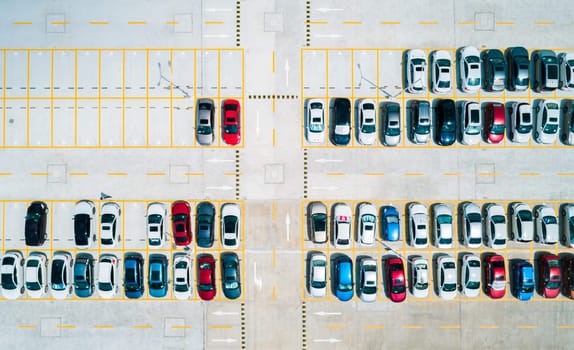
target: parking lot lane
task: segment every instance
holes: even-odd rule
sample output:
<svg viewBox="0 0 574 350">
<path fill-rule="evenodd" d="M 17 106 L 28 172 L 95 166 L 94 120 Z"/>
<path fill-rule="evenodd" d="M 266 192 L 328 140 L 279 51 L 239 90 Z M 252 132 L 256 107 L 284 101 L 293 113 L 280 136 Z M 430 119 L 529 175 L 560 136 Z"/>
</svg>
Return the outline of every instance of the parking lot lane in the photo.
<svg viewBox="0 0 574 350">
<path fill-rule="evenodd" d="M 215 348 L 231 346 L 238 346 L 241 342 L 241 331 L 242 333 L 241 320 L 242 316 L 241 309 L 241 303 L 234 301 L 216 301 L 205 303 L 203 307 L 203 321 L 205 324 L 205 332 L 203 336 L 208 348 Z"/>
<path fill-rule="evenodd" d="M 27 207 L 27 202 L 11 202 L 4 202 L 4 242 L 3 249 L 20 249 L 25 246 L 24 237 L 24 230 L 25 218 Z"/>
<path fill-rule="evenodd" d="M 244 90 L 243 83 L 245 78 L 244 65 L 244 54 L 243 49 L 231 50 L 232 49 L 220 50 L 220 73 L 219 78 L 220 94 L 224 96 L 237 97 L 243 97 Z"/>
</svg>

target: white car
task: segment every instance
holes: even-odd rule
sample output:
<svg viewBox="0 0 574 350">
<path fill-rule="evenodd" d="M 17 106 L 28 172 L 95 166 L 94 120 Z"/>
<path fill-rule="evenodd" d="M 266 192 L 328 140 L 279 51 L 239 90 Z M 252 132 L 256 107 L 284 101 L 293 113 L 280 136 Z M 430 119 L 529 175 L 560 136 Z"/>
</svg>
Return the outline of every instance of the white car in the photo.
<svg viewBox="0 0 574 350">
<path fill-rule="evenodd" d="M 182 300 L 186 300 L 192 296 L 192 286 L 193 282 L 192 275 L 193 266 L 192 263 L 192 259 L 189 255 L 185 254 L 179 254 L 174 258 L 173 281 L 174 279 L 173 289 L 173 293 L 176 299 Z"/>
<path fill-rule="evenodd" d="M 324 253 L 317 252 L 312 254 L 310 261 L 310 267 L 309 271 L 310 275 L 309 290 L 312 297 L 326 297 L 327 273 L 327 259 Z"/>
<path fill-rule="evenodd" d="M 532 213 L 531 209 L 529 205 L 525 203 L 517 202 L 519 203 L 513 203 L 510 208 L 511 225 L 510 238 L 522 242 L 529 242 L 533 240 L 534 234 L 534 226 Z"/>
<path fill-rule="evenodd" d="M 149 246 L 158 248 L 162 247 L 169 233 L 168 230 L 169 225 L 168 222 L 168 217 L 166 205 L 164 203 L 155 202 L 148 204 L 146 217 L 147 219 L 147 230 L 148 242 Z"/>
<path fill-rule="evenodd" d="M 444 255 L 437 258 L 437 279 L 439 295 L 442 298 L 446 300 L 451 300 L 456 297 L 457 281 L 456 265 L 455 261 L 453 257 L 448 255 Z"/>
<path fill-rule="evenodd" d="M 476 47 L 471 46 L 467 46 L 460 49 L 459 66 L 458 68 L 460 77 L 459 86 L 463 92 L 471 93 L 478 91 L 481 85 L 481 63 L 479 51 Z"/>
<path fill-rule="evenodd" d="M 460 120 L 460 139 L 462 144 L 467 145 L 477 145 L 481 141 L 482 119 L 482 112 L 480 106 L 477 102 L 471 101 L 464 101 L 461 107 Z"/>
<path fill-rule="evenodd" d="M 239 205 L 235 203 L 227 203 L 222 205 L 221 210 L 221 240 L 223 248 L 230 249 L 234 249 L 239 248 L 240 243 L 241 229 L 241 210 Z"/>
<path fill-rule="evenodd" d="M 477 297 L 480 292 L 481 270 L 480 263 L 480 259 L 474 254 L 469 253 L 462 256 L 462 265 L 461 274 L 462 292 L 464 296 L 471 297 Z"/>
<path fill-rule="evenodd" d="M 453 244 L 453 216 L 451 208 L 446 204 L 440 203 L 432 206 L 433 234 L 435 245 L 439 248 L 452 248 Z"/>
<path fill-rule="evenodd" d="M 536 108 L 536 128 L 534 134 L 534 138 L 537 143 L 546 144 L 550 144 L 554 143 L 557 137 L 559 124 L 560 108 L 558 103 L 556 100 L 548 99 L 538 104 Z"/>
<path fill-rule="evenodd" d="M 377 284 L 378 286 L 377 277 L 377 264 L 374 258 L 363 258 L 360 263 L 360 270 L 358 291 L 358 295 L 363 302 L 372 302 L 376 301 L 377 295 Z"/>
<path fill-rule="evenodd" d="M 360 203 L 358 210 L 359 211 L 358 216 L 359 240 L 362 245 L 370 246 L 374 245 L 376 237 L 376 220 L 377 222 L 376 214 L 377 216 L 376 209 L 373 204 L 369 203 Z"/>
<path fill-rule="evenodd" d="M 464 221 L 462 226 L 463 232 L 463 236 L 465 245 L 470 248 L 479 248 L 482 244 L 482 218 L 481 214 L 480 207 L 474 203 L 464 203 L 463 210 L 463 215 Z"/>
<path fill-rule="evenodd" d="M 558 243 L 558 224 L 555 212 L 553 208 L 547 205 L 541 205 L 536 208 L 534 216 L 535 216 L 535 221 L 536 233 L 535 240 L 540 243 L 549 245 Z"/>
<path fill-rule="evenodd" d="M 357 130 L 358 134 L 358 142 L 363 145 L 371 145 L 375 143 L 376 137 L 376 105 L 374 101 L 370 99 L 364 99 L 359 103 L 358 110 L 358 126 Z"/>
<path fill-rule="evenodd" d="M 413 247 L 418 248 L 426 248 L 428 245 L 428 212 L 426 206 L 420 203 L 411 203 L 408 205 L 409 219 L 408 229 L 409 233 L 410 243 Z"/>
<path fill-rule="evenodd" d="M 55 252 L 51 260 L 50 285 L 51 294 L 56 299 L 64 299 L 71 295 L 73 291 L 73 258 L 71 254 L 67 252 L 63 252 Z"/>
<path fill-rule="evenodd" d="M 429 277 L 428 264 L 427 260 L 421 257 L 417 257 L 412 260 L 411 270 L 412 278 L 411 291 L 414 297 L 419 298 L 424 298 L 428 296 L 429 292 Z"/>
<path fill-rule="evenodd" d="M 530 104 L 525 102 L 514 102 L 512 105 L 512 110 L 510 118 L 511 125 L 510 128 L 510 138 L 512 142 L 519 143 L 526 143 L 530 140 L 532 131 L 533 123 L 532 108 Z"/>
<path fill-rule="evenodd" d="M 335 248 L 349 249 L 351 246 L 351 223 L 352 215 L 350 207 L 346 204 L 342 203 L 338 203 L 334 205 L 333 214 L 333 226 L 334 244 Z"/>
<path fill-rule="evenodd" d="M 7 251 L 1 260 L 1 286 L 2 295 L 7 299 L 16 299 L 22 296 L 25 292 L 24 281 L 24 274 L 23 269 L 24 261 L 23 254 L 18 251 Z"/>
<path fill-rule="evenodd" d="M 559 71 L 559 88 L 565 90 L 570 90 L 574 89 L 574 53 L 561 53 L 558 55 Z"/>
<path fill-rule="evenodd" d="M 426 70 L 427 63 L 426 56 L 424 51 L 419 49 L 410 49 L 407 54 L 407 69 L 406 73 L 407 83 L 407 90 L 408 92 L 417 94 L 422 93 L 426 90 L 426 81 L 427 77 Z"/>
<path fill-rule="evenodd" d="M 102 204 L 100 212 L 100 242 L 102 247 L 115 247 L 121 239 L 122 230 L 121 217 L 121 210 L 120 205 L 114 202 L 107 202 Z"/>
<path fill-rule="evenodd" d="M 506 221 L 504 209 L 501 205 L 490 203 L 485 208 L 486 212 L 485 219 L 485 229 L 488 242 L 488 246 L 495 249 L 502 249 L 506 247 Z"/>
<path fill-rule="evenodd" d="M 306 125 L 306 137 L 308 142 L 314 144 L 323 144 L 325 141 L 325 111 L 324 102 L 319 99 L 310 99 L 307 104 Z"/>
<path fill-rule="evenodd" d="M 560 212 L 561 218 L 560 222 L 561 224 L 564 242 L 566 246 L 570 247 L 574 247 L 574 204 L 569 203 L 563 205 Z"/>
<path fill-rule="evenodd" d="M 95 215 L 96 209 L 94 203 L 88 200 L 81 200 L 75 204 L 73 220 L 74 222 L 74 233 L 75 243 L 77 247 L 86 249 L 90 247 L 92 243 L 96 241 L 97 237 L 96 222 Z"/>
<path fill-rule="evenodd" d="M 48 261 L 46 254 L 39 252 L 31 252 L 26 260 L 25 267 L 25 286 L 28 296 L 32 298 L 40 298 L 44 296 L 48 293 L 47 275 Z"/>
<path fill-rule="evenodd" d="M 102 254 L 99 258 L 97 267 L 98 273 L 96 286 L 100 297 L 106 299 L 112 298 L 119 293 L 119 285 L 122 283 L 119 278 L 119 260 L 115 254 Z"/>
<path fill-rule="evenodd" d="M 445 94 L 450 92 L 452 88 L 452 60 L 451 55 L 448 51 L 442 50 L 436 50 L 431 55 L 431 75 L 432 89 L 433 93 L 440 94 Z"/>
<path fill-rule="evenodd" d="M 321 202 L 316 201 L 308 204 L 307 209 L 307 226 L 310 238 L 313 242 L 318 243 L 323 243 L 327 242 L 327 209 L 325 204 Z"/>
</svg>

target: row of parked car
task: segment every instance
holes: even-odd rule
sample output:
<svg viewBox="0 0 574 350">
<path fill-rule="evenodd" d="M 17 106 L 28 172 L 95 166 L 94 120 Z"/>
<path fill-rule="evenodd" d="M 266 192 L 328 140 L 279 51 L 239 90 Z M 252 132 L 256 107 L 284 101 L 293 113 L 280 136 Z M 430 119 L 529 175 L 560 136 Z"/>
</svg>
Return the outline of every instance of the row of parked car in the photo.
<svg viewBox="0 0 574 350">
<path fill-rule="evenodd" d="M 558 221 L 554 207 L 550 205 L 540 204 L 531 208 L 529 204 L 522 202 L 513 202 L 508 205 L 508 211 L 499 203 L 487 203 L 481 208 L 474 202 L 463 202 L 458 204 L 459 236 L 464 245 L 470 248 L 478 248 L 483 245 L 495 249 L 504 249 L 507 245 L 507 238 L 521 242 L 534 241 L 549 245 L 557 244 L 559 240 L 567 247 L 574 247 L 574 203 L 565 203 L 559 206 L 560 217 Z M 356 208 L 354 221 L 351 207 L 346 203 L 336 203 L 331 206 L 329 219 L 327 207 L 324 203 L 316 201 L 307 204 L 307 227 L 309 239 L 316 243 L 325 243 L 329 240 L 336 249 L 350 249 L 354 237 L 358 245 L 366 247 L 374 246 L 379 234 L 382 241 L 400 241 L 400 215 L 396 207 L 389 205 L 384 205 L 379 208 L 368 202 L 359 203 Z M 456 228 L 453 209 L 448 203 L 435 203 L 430 206 L 430 217 L 428 207 L 423 203 L 411 202 L 406 205 L 406 221 L 407 243 L 416 248 L 428 248 L 430 238 L 437 248 L 453 248 Z M 355 228 L 355 235 L 353 238 L 353 224 Z M 328 229 L 329 220 L 331 226 L 330 231 Z"/>
<path fill-rule="evenodd" d="M 197 100 L 196 115 L 196 121 L 195 134 L 198 144 L 206 146 L 214 143 L 216 136 L 215 102 L 211 99 L 203 98 Z M 221 119 L 221 133 L 223 141 L 228 145 L 236 145 L 240 143 L 241 139 L 241 109 L 240 102 L 234 99 L 228 99 L 223 101 L 221 108 L 222 112 Z"/>
<path fill-rule="evenodd" d="M 472 100 L 455 101 L 451 99 L 438 99 L 431 102 L 422 100 L 407 101 L 408 116 L 406 129 L 408 140 L 415 144 L 427 144 L 431 138 L 431 130 L 434 126 L 434 141 L 437 145 L 450 146 L 457 141 L 465 145 L 476 145 L 482 141 L 493 144 L 501 143 L 507 133 L 509 142 L 518 143 L 528 143 L 531 139 L 540 144 L 552 144 L 559 138 L 564 145 L 574 145 L 574 100 L 566 99 L 560 101 L 552 99 L 538 100 L 534 106 L 526 102 L 510 102 L 505 105 L 498 102 L 484 102 L 480 104 Z M 355 138 L 360 145 L 375 145 L 377 141 L 386 146 L 398 146 L 401 141 L 401 108 L 398 102 L 384 102 L 379 105 L 372 99 L 355 100 Z M 338 146 L 349 145 L 352 133 L 351 120 L 351 101 L 346 98 L 334 98 L 332 100 L 333 111 L 330 115 L 329 126 L 329 137 L 332 144 Z M 326 106 L 322 99 L 311 99 L 306 104 L 305 130 L 306 140 L 311 144 L 324 144 L 326 137 Z"/>
<path fill-rule="evenodd" d="M 574 90 L 574 53 L 563 52 L 558 54 L 551 50 L 535 50 L 530 56 L 527 49 L 523 47 L 509 47 L 503 52 L 498 49 L 488 49 L 480 51 L 475 46 L 466 46 L 457 50 L 456 55 L 457 76 L 455 76 L 452 57 L 449 51 L 443 50 L 432 51 L 428 60 L 425 52 L 420 49 L 413 49 L 405 51 L 405 89 L 408 93 L 417 94 L 426 93 L 428 80 L 432 92 L 436 94 L 444 94 L 451 93 L 453 88 L 453 81 L 457 80 L 460 91 L 468 93 L 475 93 L 481 88 L 487 91 L 502 91 L 506 89 L 513 91 L 526 91 L 531 84 L 531 89 L 538 92 L 552 91 L 558 88 L 566 90 Z M 427 60 L 430 61 L 430 70 L 427 77 Z"/>
<path fill-rule="evenodd" d="M 73 229 L 76 248 L 85 249 L 91 248 L 93 242 L 98 241 L 96 206 L 91 200 L 80 200 L 75 205 L 73 218 Z M 100 248 L 112 248 L 117 247 L 122 238 L 121 207 L 117 202 L 102 202 L 99 213 Z M 170 228 L 167 204 L 159 202 L 154 202 L 147 205 L 146 220 L 146 227 L 149 247 L 161 248 L 170 237 Z M 34 201 L 28 207 L 25 219 L 25 237 L 26 245 L 36 247 L 41 246 L 47 241 L 47 219 L 49 210 L 46 202 Z M 172 203 L 170 208 L 171 220 L 171 229 L 173 233 L 173 242 L 175 246 L 186 247 L 192 243 L 192 206 L 189 202 L 180 200 Z M 239 248 L 241 236 L 241 206 L 236 203 L 223 203 L 220 208 L 221 242 L 223 248 L 230 249 Z M 216 207 L 210 202 L 201 202 L 196 205 L 195 212 L 195 225 L 197 246 L 203 248 L 209 248 L 213 246 L 215 238 Z"/>
<path fill-rule="evenodd" d="M 89 253 L 78 253 L 74 259 L 71 253 L 63 251 L 54 252 L 50 263 L 46 254 L 42 252 L 31 252 L 25 260 L 21 251 L 6 251 L 0 262 L 2 296 L 7 299 L 18 299 L 26 294 L 31 298 L 46 298 L 49 294 L 56 299 L 66 299 L 74 294 L 80 298 L 88 298 L 96 295 L 103 299 L 120 298 L 120 285 L 123 285 L 125 297 L 135 299 L 143 297 L 145 293 L 145 263 L 143 254 L 135 252 L 125 253 L 123 260 L 123 283 L 120 274 L 120 258 L 114 254 L 106 253 L 95 257 Z M 165 298 L 168 294 L 169 285 L 172 284 L 173 297 L 182 300 L 193 298 L 193 266 L 192 257 L 185 253 L 175 253 L 173 259 L 171 272 L 168 256 L 161 254 L 149 254 L 147 266 L 147 284 L 150 296 L 154 298 Z M 241 294 L 240 259 L 235 252 L 223 252 L 220 257 L 221 288 L 226 298 L 236 300 Z M 212 254 L 199 254 L 196 259 L 197 293 L 202 300 L 212 300 L 217 293 L 216 278 L 216 261 Z"/>
<path fill-rule="evenodd" d="M 557 298 L 561 287 L 564 295 L 574 299 L 574 256 L 569 254 L 561 258 L 556 255 L 544 252 L 535 259 L 538 265 L 536 270 L 530 261 L 522 259 L 509 259 L 509 277 L 504 256 L 488 253 L 483 254 L 482 261 L 476 254 L 464 253 L 459 256 L 460 261 L 451 255 L 445 254 L 437 257 L 434 271 L 437 295 L 446 300 L 454 299 L 458 293 L 470 298 L 479 297 L 482 283 L 483 291 L 493 299 L 504 298 L 510 281 L 510 290 L 513 296 L 525 302 L 533 297 L 537 281 L 538 293 L 545 298 Z M 350 301 L 355 293 L 363 302 L 375 302 L 379 296 L 378 267 L 377 261 L 371 257 L 358 257 L 356 261 L 357 267 L 353 270 L 353 260 L 347 255 L 338 253 L 331 255 L 331 269 L 329 273 L 327 256 L 321 252 L 311 252 L 308 262 L 308 270 L 307 290 L 312 297 L 321 298 L 327 295 L 327 277 L 330 273 L 331 292 L 341 301 Z M 401 302 L 405 300 L 409 289 L 413 298 L 427 298 L 431 287 L 429 262 L 426 258 L 419 256 L 411 256 L 407 261 L 407 270 L 401 257 L 393 255 L 381 259 L 381 289 L 387 297 L 394 302 Z M 407 282 L 407 274 L 410 278 L 410 283 Z M 356 273 L 356 285 L 353 277 Z"/>
</svg>

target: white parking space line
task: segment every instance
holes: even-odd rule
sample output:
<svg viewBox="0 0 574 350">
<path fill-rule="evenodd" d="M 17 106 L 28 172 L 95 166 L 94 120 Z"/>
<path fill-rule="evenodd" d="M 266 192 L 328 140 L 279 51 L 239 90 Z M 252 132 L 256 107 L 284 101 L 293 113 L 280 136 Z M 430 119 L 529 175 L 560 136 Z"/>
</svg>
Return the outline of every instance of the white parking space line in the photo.
<svg viewBox="0 0 574 350">
<path fill-rule="evenodd" d="M 27 88 L 28 84 L 28 51 L 22 50 L 8 50 L 6 53 L 6 74 L 5 78 L 6 84 L 6 97 L 26 97 L 28 92 Z"/>
<path fill-rule="evenodd" d="M 194 77 L 195 57 L 196 51 L 192 50 L 174 50 L 172 53 L 172 72 L 173 84 L 178 87 L 173 89 L 173 96 L 177 97 L 181 96 L 193 99 L 194 95 Z"/>
<path fill-rule="evenodd" d="M 102 100 L 100 107 L 100 129 L 101 127 L 100 142 L 100 146 L 123 146 L 123 134 L 124 130 L 123 119 L 123 109 L 121 100 Z"/>
<path fill-rule="evenodd" d="M 237 50 L 222 50 L 220 53 L 220 93 L 224 96 L 232 96 L 237 97 L 242 96 L 243 90 L 243 51 Z"/>
<path fill-rule="evenodd" d="M 53 121 L 53 142 L 54 146 L 73 146 L 76 142 L 75 138 L 76 122 L 76 118 L 75 101 L 71 100 L 54 100 Z"/>
<path fill-rule="evenodd" d="M 78 101 L 77 122 L 77 146 L 95 146 L 99 145 L 99 136 L 100 130 L 98 101 L 92 100 L 85 100 Z"/>
<path fill-rule="evenodd" d="M 30 51 L 30 62 L 29 75 L 30 97 L 49 97 L 51 94 L 52 68 L 52 52 L 49 50 L 41 50 L 39 51 Z"/>
<path fill-rule="evenodd" d="M 77 52 L 77 89 L 78 87 L 77 95 L 80 97 L 98 97 L 99 91 L 99 78 L 101 66 L 100 65 L 99 51 L 95 50 L 82 50 Z"/>
<path fill-rule="evenodd" d="M 147 130 L 148 126 L 146 122 L 146 115 L 148 112 L 146 108 L 146 100 L 125 100 L 124 115 L 125 120 L 124 124 L 126 128 L 125 135 L 125 146 L 145 146 L 147 143 Z"/>
<path fill-rule="evenodd" d="M 353 87 L 355 96 L 377 98 L 377 75 L 378 67 L 377 56 L 378 50 L 359 50 L 353 52 L 354 58 L 354 81 Z"/>
<path fill-rule="evenodd" d="M 24 238 L 24 234 L 25 218 L 27 206 L 27 202 L 5 202 L 4 207 L 4 239 L 3 250 L 20 248 L 25 245 Z"/>
<path fill-rule="evenodd" d="M 74 229 L 74 223 L 73 219 L 75 203 L 71 201 L 69 202 L 56 202 L 49 205 L 51 213 L 48 217 L 52 219 L 52 232 L 49 233 L 50 223 L 47 224 L 48 237 L 52 240 L 52 249 L 57 250 L 59 249 L 70 250 L 75 248 Z"/>
<path fill-rule="evenodd" d="M 27 102 L 23 100 L 7 100 L 5 104 L 6 111 L 5 132 L 5 142 L 7 146 L 23 146 L 27 145 L 27 131 L 28 127 L 27 112 Z"/>
<path fill-rule="evenodd" d="M 197 62 L 197 97 L 204 96 L 209 96 L 213 97 L 218 96 L 219 87 L 218 83 L 219 73 L 218 50 L 205 50 L 197 54 L 198 61 Z"/>
<path fill-rule="evenodd" d="M 53 57 L 53 95 L 56 97 L 74 97 L 76 93 L 75 87 L 76 67 L 76 59 L 77 51 L 67 50 L 55 50 Z"/>
<path fill-rule="evenodd" d="M 148 93 L 150 97 L 170 97 L 171 90 L 170 85 L 172 81 L 172 70 L 173 70 L 171 62 L 172 58 L 171 54 L 169 50 L 150 50 L 148 54 Z"/>
<path fill-rule="evenodd" d="M 102 98 L 110 96 L 113 97 L 121 97 L 123 88 L 123 52 L 119 50 L 101 50 L 101 65 L 100 80 L 101 96 Z"/>
<path fill-rule="evenodd" d="M 44 100 L 32 100 L 28 103 L 30 104 L 29 115 L 29 123 L 30 121 L 29 132 L 30 146 L 51 146 L 51 130 L 52 126 L 51 115 L 51 105 L 50 101 Z"/>
<path fill-rule="evenodd" d="M 172 114 L 173 130 L 173 146 L 190 146 L 195 144 L 195 116 L 196 112 L 194 104 L 194 100 L 190 98 L 182 99 L 173 100 Z M 217 118 L 214 118 L 215 124 L 214 129 L 217 138 Z"/>
<path fill-rule="evenodd" d="M 302 50 L 302 82 L 303 88 L 302 95 L 307 96 L 326 96 L 327 93 L 326 88 L 326 57 L 327 51 L 323 50 Z"/>
<path fill-rule="evenodd" d="M 171 146 L 171 132 L 172 128 L 171 121 L 171 109 L 169 100 L 150 100 L 148 110 L 148 121 L 149 125 L 148 132 L 148 142 L 150 146 Z"/>
<path fill-rule="evenodd" d="M 145 217 L 147 206 L 146 202 L 126 202 L 123 206 L 122 217 L 124 230 L 122 240 L 123 238 L 123 246 L 125 250 L 145 250 L 147 246 L 146 217 Z M 167 245 L 169 249 L 169 240 L 164 245 L 164 249 Z"/>
<path fill-rule="evenodd" d="M 147 60 L 147 52 L 140 50 L 126 50 L 125 53 L 124 63 L 125 95 L 127 97 L 146 97 L 146 77 L 148 76 L 146 60 Z M 157 71 L 157 67 L 154 67 L 154 71 Z"/>
<path fill-rule="evenodd" d="M 351 88 L 353 84 L 351 77 L 353 69 L 352 65 L 351 50 L 331 50 L 327 52 L 328 58 L 328 78 L 329 90 L 328 94 L 331 96 L 348 96 L 352 94 Z"/>
</svg>

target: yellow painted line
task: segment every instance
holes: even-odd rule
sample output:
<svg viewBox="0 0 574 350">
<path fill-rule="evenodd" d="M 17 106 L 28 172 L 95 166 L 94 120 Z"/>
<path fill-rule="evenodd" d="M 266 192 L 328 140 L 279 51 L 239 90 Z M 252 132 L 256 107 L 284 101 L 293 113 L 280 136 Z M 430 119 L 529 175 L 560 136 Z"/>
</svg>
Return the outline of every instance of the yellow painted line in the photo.
<svg viewBox="0 0 574 350">
<path fill-rule="evenodd" d="M 574 325 L 558 325 L 557 328 L 560 329 L 574 329 Z"/>
<path fill-rule="evenodd" d="M 362 21 L 344 21 L 343 24 L 346 25 L 357 25 L 362 24 Z"/>
<path fill-rule="evenodd" d="M 462 327 L 459 325 L 441 325 L 440 328 L 443 329 L 459 329 Z"/>
<path fill-rule="evenodd" d="M 386 328 L 382 325 L 366 325 L 362 327 L 365 329 L 382 329 Z"/>
<path fill-rule="evenodd" d="M 342 329 L 346 327 L 343 325 L 327 325 L 326 328 L 329 329 Z"/>
<path fill-rule="evenodd" d="M 482 172 L 477 174 L 479 176 L 498 176 L 501 174 L 497 173 Z"/>
<path fill-rule="evenodd" d="M 95 325 L 94 328 L 99 329 L 110 329 L 114 327 L 111 325 Z"/>
<path fill-rule="evenodd" d="M 515 23 L 512 21 L 497 21 L 496 24 L 499 25 L 512 25 Z"/>
<path fill-rule="evenodd" d="M 129 173 L 121 172 L 110 172 L 106 174 L 109 176 L 127 176 L 128 174 Z"/>
<path fill-rule="evenodd" d="M 405 325 L 401 328 L 406 329 L 421 329 L 424 327 L 420 325 Z"/>
<path fill-rule="evenodd" d="M 436 25 L 440 23 L 437 21 L 422 21 L 420 22 L 419 23 L 419 24 L 424 25 Z"/>
<path fill-rule="evenodd" d="M 219 25 L 224 24 L 224 21 L 205 21 L 204 24 L 209 25 Z"/>
<path fill-rule="evenodd" d="M 49 24 L 54 25 L 66 25 L 70 23 L 71 22 L 65 21 L 54 21 Z"/>
<path fill-rule="evenodd" d="M 457 23 L 457 24 L 464 25 L 474 25 L 478 22 L 472 21 L 460 21 L 458 22 Z"/>
<path fill-rule="evenodd" d="M 397 25 L 401 23 L 400 21 L 381 21 L 380 24 L 385 25 Z"/>
<path fill-rule="evenodd" d="M 74 325 L 57 325 L 57 328 L 64 329 L 73 329 L 77 327 Z"/>
<path fill-rule="evenodd" d="M 273 286 L 272 289 L 272 300 L 275 301 L 276 299 L 276 286 Z"/>
<path fill-rule="evenodd" d="M 1 174 L 0 172 L 0 176 L 10 176 L 13 174 L 9 172 L 2 172 Z"/>
<path fill-rule="evenodd" d="M 131 25 L 144 25 L 148 23 L 145 21 L 128 21 L 128 24 Z"/>
<path fill-rule="evenodd" d="M 520 173 L 520 176 L 539 176 L 540 174 L 536 172 L 528 172 L 524 173 Z"/>
<path fill-rule="evenodd" d="M 35 325 L 18 325 L 17 328 L 26 329 L 34 329 L 38 327 Z"/>
<path fill-rule="evenodd" d="M 558 172 L 560 173 L 556 173 L 557 176 L 574 176 L 574 173 L 562 173 Z"/>
<path fill-rule="evenodd" d="M 328 22 L 326 21 L 310 21 L 309 24 L 315 25 L 319 25 L 328 24 Z"/>
<path fill-rule="evenodd" d="M 72 172 L 68 174 L 71 176 L 88 176 L 88 173 L 86 172 Z"/>
<path fill-rule="evenodd" d="M 17 21 L 12 23 L 15 25 L 31 25 L 32 23 L 33 22 L 21 21 Z"/>
<path fill-rule="evenodd" d="M 418 172 L 409 172 L 405 173 L 405 176 L 424 176 L 424 173 Z"/>
<path fill-rule="evenodd" d="M 188 325 L 172 325 L 171 328 L 174 329 L 189 329 L 193 327 L 189 325 Z"/>
<path fill-rule="evenodd" d="M 272 130 L 272 144 L 274 148 L 276 145 L 276 131 L 274 127 Z"/>
<path fill-rule="evenodd" d="M 276 250 L 274 247 L 273 251 L 272 260 L 272 267 L 275 268 L 276 266 Z"/>
<path fill-rule="evenodd" d="M 92 25 L 106 25 L 110 23 L 107 21 L 90 21 L 89 24 Z"/>
<path fill-rule="evenodd" d="M 166 24 L 171 25 L 175 25 L 179 24 L 179 21 L 169 21 L 167 22 L 166 23 Z"/>
<path fill-rule="evenodd" d="M 202 172 L 188 172 L 183 175 L 187 176 L 202 176 L 205 174 Z"/>
<path fill-rule="evenodd" d="M 275 51 L 272 51 L 272 71 L 274 74 L 275 70 Z"/>
<path fill-rule="evenodd" d="M 230 325 L 229 325 L 210 325 L 209 328 L 214 329 L 230 329 L 234 327 Z"/>
<path fill-rule="evenodd" d="M 163 172 L 149 172 L 148 171 L 147 176 L 164 176 L 167 175 Z"/>
<path fill-rule="evenodd" d="M 384 173 L 380 172 L 382 173 L 372 172 L 368 172 L 363 174 L 366 176 L 384 176 Z"/>
<path fill-rule="evenodd" d="M 237 174 L 234 172 L 230 172 L 232 173 L 227 172 L 229 173 L 224 173 L 225 176 L 234 176 Z M 241 176 L 241 173 L 240 174 Z"/>
<path fill-rule="evenodd" d="M 518 328 L 521 329 L 534 329 L 538 327 L 535 325 L 519 325 Z"/>
<path fill-rule="evenodd" d="M 272 211 L 272 220 L 275 221 L 276 221 L 276 202 L 274 201 L 273 200 L 271 209 Z"/>
<path fill-rule="evenodd" d="M 446 176 L 461 176 L 461 173 L 457 172 L 455 173 L 444 173 L 441 175 Z"/>
<path fill-rule="evenodd" d="M 552 21 L 538 21 L 534 23 L 537 25 L 551 25 L 555 23 Z"/>
<path fill-rule="evenodd" d="M 492 325 L 481 325 L 480 328 L 483 329 L 498 329 L 499 327 L 500 326 Z"/>
<path fill-rule="evenodd" d="M 342 176 L 347 175 L 343 172 L 329 172 L 325 174 L 328 176 Z"/>
<path fill-rule="evenodd" d="M 46 172 L 34 172 L 29 174 L 32 176 L 48 176 L 48 173 Z"/>
<path fill-rule="evenodd" d="M 148 325 L 134 325 L 133 328 L 140 329 L 150 329 L 154 326 Z"/>
</svg>

